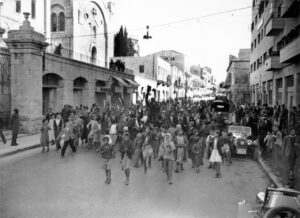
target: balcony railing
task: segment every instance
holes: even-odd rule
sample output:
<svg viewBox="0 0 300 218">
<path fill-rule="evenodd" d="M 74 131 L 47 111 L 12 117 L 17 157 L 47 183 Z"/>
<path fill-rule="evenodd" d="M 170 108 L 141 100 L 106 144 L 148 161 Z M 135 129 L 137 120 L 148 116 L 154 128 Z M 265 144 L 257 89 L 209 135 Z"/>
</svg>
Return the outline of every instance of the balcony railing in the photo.
<svg viewBox="0 0 300 218">
<path fill-rule="evenodd" d="M 283 30 L 284 26 L 284 19 L 282 18 L 275 17 L 271 17 L 269 21 L 266 26 L 266 35 L 269 36 L 275 36 L 277 35 Z"/>
<path fill-rule="evenodd" d="M 300 5 L 300 1 L 298 0 L 284 0 L 282 5 L 281 6 L 281 16 L 285 18 L 290 17 L 297 17 L 299 15 Z"/>
<path fill-rule="evenodd" d="M 300 58 L 300 36 L 292 41 L 280 50 L 280 63 L 293 63 L 296 59 Z"/>
</svg>

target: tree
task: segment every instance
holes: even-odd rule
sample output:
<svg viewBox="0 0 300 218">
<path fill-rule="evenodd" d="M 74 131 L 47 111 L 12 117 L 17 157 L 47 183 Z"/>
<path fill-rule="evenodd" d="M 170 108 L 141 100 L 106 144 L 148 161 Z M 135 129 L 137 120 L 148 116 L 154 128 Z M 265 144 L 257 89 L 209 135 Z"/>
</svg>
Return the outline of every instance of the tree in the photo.
<svg viewBox="0 0 300 218">
<path fill-rule="evenodd" d="M 133 56 L 137 54 L 138 54 L 138 52 L 135 48 L 135 44 L 134 40 L 128 37 L 126 26 L 123 30 L 123 26 L 121 26 L 119 32 L 115 35 L 114 42 L 115 46 L 114 49 L 114 55 L 115 57 L 128 56 Z"/>
</svg>

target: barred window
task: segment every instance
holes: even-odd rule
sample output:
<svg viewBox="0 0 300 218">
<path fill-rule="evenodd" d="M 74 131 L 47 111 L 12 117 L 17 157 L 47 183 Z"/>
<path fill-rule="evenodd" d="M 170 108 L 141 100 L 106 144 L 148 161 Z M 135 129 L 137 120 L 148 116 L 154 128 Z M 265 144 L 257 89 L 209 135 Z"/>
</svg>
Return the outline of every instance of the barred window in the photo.
<svg viewBox="0 0 300 218">
<path fill-rule="evenodd" d="M 286 86 L 289 87 L 293 87 L 294 85 L 294 76 L 292 75 L 287 77 L 286 78 Z"/>
</svg>

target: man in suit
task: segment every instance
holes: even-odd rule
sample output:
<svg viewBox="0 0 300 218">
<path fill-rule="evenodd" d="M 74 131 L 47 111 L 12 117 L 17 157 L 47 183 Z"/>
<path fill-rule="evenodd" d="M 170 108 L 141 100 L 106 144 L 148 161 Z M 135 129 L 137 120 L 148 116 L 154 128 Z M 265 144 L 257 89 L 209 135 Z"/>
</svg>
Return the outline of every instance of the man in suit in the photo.
<svg viewBox="0 0 300 218">
<path fill-rule="evenodd" d="M 19 118 L 19 111 L 18 109 L 14 109 L 14 113 L 11 118 L 11 122 L 12 134 L 11 146 L 16 146 L 18 145 L 16 141 L 17 141 L 17 136 L 19 132 L 19 125 L 20 127 Z"/>
</svg>

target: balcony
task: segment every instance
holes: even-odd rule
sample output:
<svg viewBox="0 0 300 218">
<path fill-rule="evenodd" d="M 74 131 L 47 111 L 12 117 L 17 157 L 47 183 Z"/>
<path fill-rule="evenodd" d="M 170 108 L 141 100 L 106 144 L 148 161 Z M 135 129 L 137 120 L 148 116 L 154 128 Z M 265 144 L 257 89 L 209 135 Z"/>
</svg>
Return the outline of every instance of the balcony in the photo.
<svg viewBox="0 0 300 218">
<path fill-rule="evenodd" d="M 284 26 L 284 19 L 276 17 L 272 17 L 269 21 L 266 26 L 266 35 L 269 36 L 275 36 L 277 35 L 283 30 Z"/>
<path fill-rule="evenodd" d="M 281 17 L 285 18 L 292 17 L 297 17 L 299 15 L 300 5 L 300 1 L 298 0 L 284 0 L 282 5 L 281 6 Z"/>
<path fill-rule="evenodd" d="M 281 69 L 287 65 L 285 64 L 281 64 L 280 61 L 280 57 L 278 56 L 270 56 L 265 62 L 265 70 L 268 71 L 273 71 Z"/>
<path fill-rule="evenodd" d="M 300 59 L 300 36 L 297 37 L 297 38 L 288 44 L 280 50 L 280 63 L 294 63 L 295 61 Z"/>
</svg>

